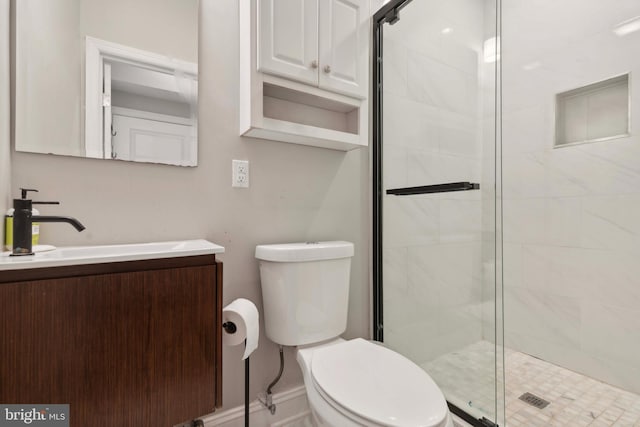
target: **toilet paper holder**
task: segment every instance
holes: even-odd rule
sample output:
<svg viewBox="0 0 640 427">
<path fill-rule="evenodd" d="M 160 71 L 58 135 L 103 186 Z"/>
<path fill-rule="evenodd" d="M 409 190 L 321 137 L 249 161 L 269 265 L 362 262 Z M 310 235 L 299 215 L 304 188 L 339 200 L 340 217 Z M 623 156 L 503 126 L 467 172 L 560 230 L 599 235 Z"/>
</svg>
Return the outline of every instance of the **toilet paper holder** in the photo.
<svg viewBox="0 0 640 427">
<path fill-rule="evenodd" d="M 245 427 L 249 427 L 249 396 L 248 398 L 249 390 L 249 358 L 247 357 L 245 361 Z M 235 323 L 230 321 L 222 323 L 222 328 L 229 334 L 235 334 L 237 331 L 237 327 Z"/>
<path fill-rule="evenodd" d="M 222 327 L 227 333 L 232 334 L 236 333 L 237 329 L 237 327 L 235 324 L 235 323 L 229 321 L 224 323 L 223 323 Z"/>
</svg>

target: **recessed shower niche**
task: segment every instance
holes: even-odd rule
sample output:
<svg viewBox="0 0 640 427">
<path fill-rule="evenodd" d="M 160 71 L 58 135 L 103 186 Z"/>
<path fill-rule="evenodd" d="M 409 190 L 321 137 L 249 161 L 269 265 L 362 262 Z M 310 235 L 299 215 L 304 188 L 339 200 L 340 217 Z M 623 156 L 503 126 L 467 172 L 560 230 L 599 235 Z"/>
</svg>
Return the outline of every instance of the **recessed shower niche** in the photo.
<svg viewBox="0 0 640 427">
<path fill-rule="evenodd" d="M 629 73 L 618 76 L 561 93 L 556 95 L 556 108 L 555 147 L 559 147 L 574 144 L 601 141 L 628 136 L 630 132 L 629 83 Z"/>
</svg>

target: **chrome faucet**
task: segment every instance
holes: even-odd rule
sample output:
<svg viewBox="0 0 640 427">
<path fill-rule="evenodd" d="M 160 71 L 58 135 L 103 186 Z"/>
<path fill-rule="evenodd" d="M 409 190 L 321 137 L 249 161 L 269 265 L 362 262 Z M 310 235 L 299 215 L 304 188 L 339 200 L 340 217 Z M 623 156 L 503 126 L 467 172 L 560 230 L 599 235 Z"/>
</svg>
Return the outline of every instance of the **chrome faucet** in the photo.
<svg viewBox="0 0 640 427">
<path fill-rule="evenodd" d="M 21 198 L 13 200 L 14 213 L 13 214 L 13 247 L 12 256 L 33 255 L 32 244 L 32 226 L 33 222 L 65 222 L 70 224 L 76 228 L 79 232 L 83 231 L 85 228 L 79 221 L 72 217 L 56 216 L 33 215 L 32 208 L 32 204 L 59 204 L 59 202 L 51 202 L 33 201 L 27 198 L 28 191 L 36 192 L 39 190 L 21 188 Z"/>
</svg>

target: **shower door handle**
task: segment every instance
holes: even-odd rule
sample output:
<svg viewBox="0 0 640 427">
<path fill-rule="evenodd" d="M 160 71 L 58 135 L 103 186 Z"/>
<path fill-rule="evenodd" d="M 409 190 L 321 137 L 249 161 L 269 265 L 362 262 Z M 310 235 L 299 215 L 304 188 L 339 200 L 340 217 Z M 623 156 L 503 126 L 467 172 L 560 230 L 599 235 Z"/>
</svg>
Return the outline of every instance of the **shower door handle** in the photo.
<svg viewBox="0 0 640 427">
<path fill-rule="evenodd" d="M 395 195 L 399 196 L 408 195 L 426 194 L 448 192 L 461 191 L 476 190 L 480 188 L 480 183 L 464 182 L 455 182 L 453 183 L 447 183 L 431 185 L 389 189 L 385 192 L 390 195 Z"/>
</svg>

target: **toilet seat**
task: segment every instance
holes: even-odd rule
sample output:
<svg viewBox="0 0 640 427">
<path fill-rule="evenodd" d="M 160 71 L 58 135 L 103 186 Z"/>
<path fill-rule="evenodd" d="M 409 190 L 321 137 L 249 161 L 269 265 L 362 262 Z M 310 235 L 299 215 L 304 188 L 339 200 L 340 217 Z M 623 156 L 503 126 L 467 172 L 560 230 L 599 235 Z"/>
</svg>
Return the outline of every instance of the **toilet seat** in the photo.
<svg viewBox="0 0 640 427">
<path fill-rule="evenodd" d="M 313 353 L 310 372 L 315 387 L 329 403 L 345 412 L 350 413 L 381 426 L 398 427 L 412 426 L 419 427 L 440 427 L 446 425 L 448 418 L 448 408 L 443 395 L 430 376 L 415 364 L 401 355 L 389 349 L 359 338 L 316 349 Z"/>
</svg>

